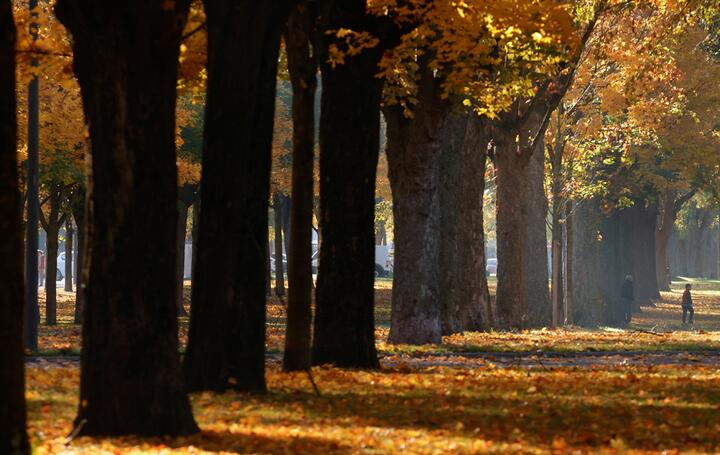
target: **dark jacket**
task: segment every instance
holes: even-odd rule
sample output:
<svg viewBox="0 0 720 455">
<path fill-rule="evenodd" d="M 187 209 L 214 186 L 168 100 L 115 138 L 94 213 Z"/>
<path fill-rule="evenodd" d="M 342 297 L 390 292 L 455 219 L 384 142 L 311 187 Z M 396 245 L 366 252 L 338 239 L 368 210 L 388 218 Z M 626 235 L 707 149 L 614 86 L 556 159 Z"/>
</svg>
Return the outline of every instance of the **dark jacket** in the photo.
<svg viewBox="0 0 720 455">
<path fill-rule="evenodd" d="M 634 287 L 633 282 L 629 280 L 625 280 L 621 288 L 621 290 L 620 294 L 621 298 L 629 300 L 634 301 Z"/>
<path fill-rule="evenodd" d="M 683 294 L 682 301 L 682 306 L 687 306 L 692 307 L 693 305 L 691 291 L 689 290 L 685 290 Z"/>
</svg>

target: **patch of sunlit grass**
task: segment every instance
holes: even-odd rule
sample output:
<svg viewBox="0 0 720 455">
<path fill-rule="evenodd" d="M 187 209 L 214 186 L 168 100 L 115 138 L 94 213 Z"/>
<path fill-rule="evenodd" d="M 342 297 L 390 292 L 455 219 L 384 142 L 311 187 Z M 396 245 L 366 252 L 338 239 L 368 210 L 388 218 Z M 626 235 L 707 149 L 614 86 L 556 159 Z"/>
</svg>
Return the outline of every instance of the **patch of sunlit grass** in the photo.
<svg viewBox="0 0 720 455">
<path fill-rule="evenodd" d="M 63 439 L 70 431 L 77 398 L 78 372 L 76 368 L 30 369 L 28 373 L 29 425 L 37 453 L 358 453 L 535 453 L 681 451 L 717 452 L 720 447 L 720 422 L 715 418 L 720 404 L 720 375 L 714 367 L 654 367 L 554 368 L 545 370 L 495 369 L 490 364 L 471 369 L 442 367 L 414 368 L 404 365 L 378 372 L 347 371 L 325 367 L 312 370 L 322 396 L 316 396 L 305 373 L 285 374 L 272 364 L 267 371 L 269 393 L 262 395 L 200 393 L 191 396 L 195 415 L 203 434 L 182 438 L 121 438 L 101 439 L 81 438 L 65 447 Z"/>
</svg>

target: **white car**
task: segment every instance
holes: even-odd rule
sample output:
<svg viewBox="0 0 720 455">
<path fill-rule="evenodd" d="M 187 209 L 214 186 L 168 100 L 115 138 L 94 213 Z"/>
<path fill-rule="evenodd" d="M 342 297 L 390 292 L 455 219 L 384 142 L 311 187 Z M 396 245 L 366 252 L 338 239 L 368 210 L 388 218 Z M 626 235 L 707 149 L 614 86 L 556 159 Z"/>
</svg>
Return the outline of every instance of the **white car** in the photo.
<svg viewBox="0 0 720 455">
<path fill-rule="evenodd" d="M 66 252 L 59 252 L 57 258 L 57 281 L 64 279 L 65 268 L 66 256 Z M 73 269 L 73 276 L 75 273 L 75 256 L 73 255 L 72 267 Z"/>
</svg>

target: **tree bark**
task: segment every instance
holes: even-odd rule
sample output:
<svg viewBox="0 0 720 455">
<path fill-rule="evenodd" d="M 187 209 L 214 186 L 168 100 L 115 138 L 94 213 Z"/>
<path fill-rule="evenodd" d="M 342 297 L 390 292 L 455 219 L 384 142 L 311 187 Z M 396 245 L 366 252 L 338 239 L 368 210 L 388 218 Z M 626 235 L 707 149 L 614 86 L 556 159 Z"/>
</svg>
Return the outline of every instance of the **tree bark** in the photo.
<svg viewBox="0 0 720 455">
<path fill-rule="evenodd" d="M 49 194 L 47 199 L 48 207 L 48 213 L 47 218 L 40 210 L 40 218 L 42 226 L 46 233 L 46 271 L 45 275 L 46 313 L 46 325 L 57 325 L 57 291 L 56 287 L 57 273 L 57 259 L 59 247 L 59 231 L 64 221 L 61 212 L 61 205 L 64 192 L 64 186 L 60 183 L 51 183 L 48 187 Z"/>
<path fill-rule="evenodd" d="M 444 335 L 471 330 L 480 330 L 491 326 L 493 322 L 489 292 L 487 288 L 483 209 L 486 161 L 490 138 L 486 120 L 473 113 L 460 115 L 456 113 L 449 117 L 445 127 L 441 167 L 440 204 L 440 276 L 441 326 Z"/>
<path fill-rule="evenodd" d="M 89 0 L 58 0 L 55 13 L 72 34 L 74 69 L 81 87 L 85 117 L 89 127 L 91 154 L 88 182 L 88 272 L 84 290 L 86 302 L 82 338 L 80 402 L 75 425 L 77 435 L 183 435 L 198 431 L 183 384 L 178 352 L 175 273 L 176 259 L 177 184 L 175 142 L 175 107 L 179 45 L 190 1 L 177 0 L 170 5 L 137 0 L 119 3 L 96 2 Z"/>
<path fill-rule="evenodd" d="M 396 105 L 385 108 L 385 117 L 387 124 L 387 155 L 391 188 L 393 195 L 393 211 L 395 248 L 392 295 L 391 327 L 388 342 L 398 344 L 439 344 L 441 340 L 440 307 L 440 211 L 439 188 L 442 127 L 449 112 L 449 103 L 441 98 L 441 81 L 435 77 L 422 58 L 420 64 L 422 75 L 418 91 L 418 100 L 412 119 L 404 117 L 403 107 Z"/>
<path fill-rule="evenodd" d="M 275 292 L 278 297 L 284 297 L 285 293 L 284 267 L 283 260 L 283 251 L 284 247 L 283 236 L 283 200 L 284 196 L 277 191 L 273 196 L 274 233 L 275 279 Z"/>
<path fill-rule="evenodd" d="M 576 202 L 571 200 L 566 203 L 565 210 L 564 239 L 564 254 L 563 256 L 565 260 L 563 266 L 564 287 L 563 291 L 564 297 L 564 321 L 565 325 L 571 325 L 575 323 L 574 317 L 575 297 L 574 288 L 575 278 L 575 261 L 574 257 L 575 253 L 575 218 L 573 213 Z"/>
<path fill-rule="evenodd" d="M 707 277 L 705 248 L 707 248 L 709 228 L 712 222 L 712 210 L 706 207 L 698 207 L 696 203 L 691 210 L 688 235 L 689 253 L 690 258 L 689 265 L 689 273 L 691 277 L 703 278 Z"/>
<path fill-rule="evenodd" d="M 549 293 L 549 271 L 547 229 L 548 206 L 544 184 L 545 167 L 544 148 L 544 134 L 542 134 L 529 163 L 527 179 L 528 195 L 526 202 L 528 216 L 526 228 L 527 249 L 525 253 L 526 269 L 528 275 L 526 279 L 527 286 L 525 299 L 527 303 L 528 313 L 528 325 L 532 327 L 545 327 L 551 325 L 552 319 L 552 308 Z"/>
<path fill-rule="evenodd" d="M 564 236 L 562 219 L 565 213 L 563 207 L 566 202 L 563 197 L 563 184 L 562 180 L 563 172 L 563 158 L 565 146 L 563 132 L 562 116 L 564 111 L 563 103 L 559 103 L 556 113 L 556 120 L 555 143 L 553 147 L 548 147 L 551 176 L 551 200 L 552 204 L 551 215 L 551 252 L 552 264 L 551 287 L 552 313 L 552 324 L 555 328 L 564 322 L 564 308 L 563 304 L 564 298 L 563 291 L 564 287 L 563 270 L 564 259 L 563 250 Z"/>
<path fill-rule="evenodd" d="M 84 298 L 85 294 L 84 287 L 87 282 L 86 270 L 84 266 L 87 253 L 86 248 L 87 226 L 85 212 L 86 214 L 86 192 L 84 188 L 76 188 L 73 192 L 71 200 L 71 210 L 77 229 L 77 246 L 76 271 L 76 293 L 74 317 L 74 324 L 81 324 L 83 319 Z"/>
<path fill-rule="evenodd" d="M 45 283 L 46 305 L 46 325 L 57 325 L 57 291 L 56 287 L 57 273 L 57 258 L 59 246 L 59 233 L 55 226 L 50 225 L 47 232 L 46 251 L 46 272 Z"/>
<path fill-rule="evenodd" d="M 313 32 L 314 13 L 310 2 L 303 2 L 290 16 L 285 37 L 289 73 L 293 89 L 292 111 L 293 122 L 292 200 L 288 260 L 288 292 L 287 323 L 283 361 L 283 371 L 307 370 L 310 366 L 312 309 L 312 230 L 314 170 L 315 98 L 317 83 L 317 64 L 311 52 L 310 40 Z"/>
<path fill-rule="evenodd" d="M 383 49 L 380 45 L 354 56 L 346 56 L 345 63 L 334 68 L 327 62 L 326 49 L 335 39 L 333 34 L 322 34 L 322 92 L 320 127 L 320 225 L 321 233 L 320 264 L 316 287 L 316 309 L 312 355 L 313 364 L 331 363 L 342 367 L 379 368 L 374 335 L 374 215 L 376 171 L 379 147 L 380 113 L 379 109 L 383 82 L 375 77 Z M 366 14 L 364 0 L 352 0 L 345 2 L 330 2 L 330 9 L 321 15 L 327 22 L 325 29 L 332 30 L 344 28 L 373 31 L 378 19 Z"/>
<path fill-rule="evenodd" d="M 547 253 L 545 237 L 545 224 L 546 202 L 544 196 L 542 175 L 544 151 L 541 139 L 545 126 L 542 121 L 544 109 L 549 109 L 545 103 L 535 111 L 521 112 L 520 102 L 516 102 L 510 113 L 504 115 L 502 120 L 493 121 L 493 137 L 495 144 L 495 165 L 497 176 L 497 219 L 498 283 L 495 307 L 496 323 L 501 328 L 516 328 L 548 325 L 552 316 L 548 292 L 547 269 Z"/>
<path fill-rule="evenodd" d="M 607 303 L 616 297 L 607 295 L 607 289 L 615 290 L 614 282 L 608 282 L 605 271 L 610 270 L 606 261 L 610 257 L 606 254 L 614 251 L 612 246 L 606 243 L 611 238 L 606 231 L 602 231 L 604 218 L 600 208 L 600 202 L 596 199 L 577 201 L 579 205 L 568 219 L 567 240 L 567 272 L 566 276 L 568 292 L 566 296 L 569 300 L 566 312 L 567 319 L 574 324 L 584 327 L 594 327 L 607 322 Z"/>
<path fill-rule="evenodd" d="M 266 389 L 265 376 L 266 263 L 267 259 L 269 186 L 277 68 L 280 35 L 293 2 L 288 0 L 268 2 L 217 0 L 204 2 L 207 19 L 208 45 L 208 81 L 202 162 L 201 205 L 198 239 L 195 249 L 189 342 L 184 363 L 186 379 L 191 390 L 224 390 L 230 387 L 237 390 L 262 391 Z"/>
<path fill-rule="evenodd" d="M 3 215 L 0 219 L 0 268 L 0 345 L 0 404 L 0 453 L 13 455 L 30 454 L 30 449 L 26 427 L 26 407 L 24 385 L 23 317 L 25 299 L 23 275 L 23 255 L 20 193 L 18 187 L 18 168 L 16 148 L 16 130 L 15 31 L 11 1 L 0 0 L 0 211 Z"/>
<path fill-rule="evenodd" d="M 73 255 L 74 231 L 71 216 L 67 215 L 66 217 L 65 230 L 66 234 L 64 243 L 65 251 L 64 290 L 71 293 L 73 289 Z"/>
</svg>

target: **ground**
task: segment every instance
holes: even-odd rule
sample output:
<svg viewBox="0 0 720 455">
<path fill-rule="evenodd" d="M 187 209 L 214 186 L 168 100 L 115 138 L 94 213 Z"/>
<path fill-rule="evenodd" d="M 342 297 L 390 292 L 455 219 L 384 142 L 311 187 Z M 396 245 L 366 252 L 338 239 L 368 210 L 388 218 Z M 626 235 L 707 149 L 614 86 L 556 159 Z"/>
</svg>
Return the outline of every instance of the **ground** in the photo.
<svg viewBox="0 0 720 455">
<path fill-rule="evenodd" d="M 79 374 L 75 355 L 80 331 L 69 323 L 50 330 L 42 328 L 41 348 L 46 356 L 28 359 L 29 428 L 38 453 L 382 453 L 560 453 L 593 452 L 616 453 L 676 452 L 709 453 L 720 452 L 720 369 L 720 282 L 695 282 L 696 326 L 682 326 L 679 321 L 680 282 L 653 308 L 646 308 L 628 330 L 604 329 L 541 330 L 515 333 L 472 333 L 444 338 L 442 345 L 417 348 L 384 344 L 388 329 L 390 281 L 377 282 L 378 343 L 383 369 L 378 372 L 345 371 L 333 368 L 314 368 L 312 374 L 321 395 L 316 395 L 306 374 L 283 374 L 279 369 L 284 319 L 283 303 L 274 297 L 269 310 L 267 395 L 201 393 L 192 395 L 194 411 L 203 433 L 189 438 L 139 440 L 133 437 L 98 440 L 82 438 L 66 443 L 77 404 Z M 64 296 L 59 320 L 69 322 L 72 301 Z"/>
</svg>

